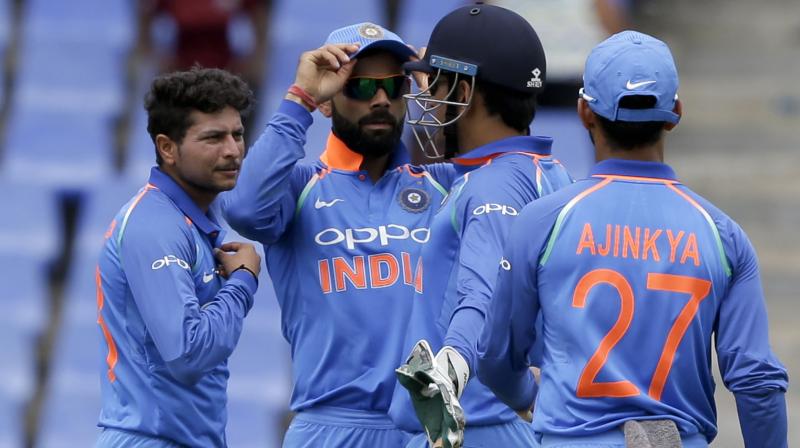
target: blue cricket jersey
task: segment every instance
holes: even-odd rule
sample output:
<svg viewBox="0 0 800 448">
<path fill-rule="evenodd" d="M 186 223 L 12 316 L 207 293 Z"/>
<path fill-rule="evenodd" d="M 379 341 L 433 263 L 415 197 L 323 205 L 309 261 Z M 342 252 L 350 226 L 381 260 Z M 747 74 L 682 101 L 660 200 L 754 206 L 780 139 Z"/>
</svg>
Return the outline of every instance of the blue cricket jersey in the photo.
<svg viewBox="0 0 800 448">
<path fill-rule="evenodd" d="M 227 362 L 239 338 L 244 318 L 251 307 L 257 286 L 256 279 L 245 270 L 237 271 L 226 280 L 217 275 L 213 249 L 221 243 L 224 236 L 213 212 L 204 213 L 170 176 L 153 167 L 148 184 L 120 210 L 109 227 L 96 272 L 98 316 L 104 356 L 101 362 L 101 384 L 102 406 L 98 426 L 121 429 L 168 440 L 181 445 L 194 447 L 225 446 Z"/>
<path fill-rule="evenodd" d="M 244 161 L 238 186 L 225 197 L 227 220 L 238 233 L 264 244 L 266 262 L 281 310 L 282 333 L 291 346 L 293 365 L 292 411 L 326 407 L 386 413 L 396 381 L 394 370 L 403 358 L 403 337 L 414 291 L 422 291 L 425 262 L 419 252 L 429 241 L 429 222 L 455 174 L 451 166 L 442 164 L 419 169 L 405 164 L 408 154 L 402 145 L 394 151 L 388 170 L 374 184 L 366 171 L 360 169 L 362 158 L 331 133 L 321 158 L 313 163 L 297 163 L 304 155 L 305 134 L 313 119 L 306 109 L 285 99 Z"/>
<path fill-rule="evenodd" d="M 476 347 L 488 303 L 491 298 L 506 235 L 511 223 L 526 204 L 572 182 L 566 170 L 550 156 L 552 138 L 522 136 L 503 139 L 475 149 L 453 161 L 461 176 L 454 182 L 447 200 L 434 217 L 431 227 L 431 241 L 422 249 L 422 255 L 427 261 L 423 292 L 416 293 L 404 345 L 407 352 L 419 339 L 427 339 L 435 353 L 445 344 L 454 347 L 467 361 L 472 376 L 460 400 L 468 425 L 485 425 L 509 422 L 519 417 L 476 379 Z M 414 413 L 407 390 L 397 384 L 390 414 L 403 430 L 418 432 L 423 430 Z"/>
<path fill-rule="evenodd" d="M 532 204 L 521 213 L 509 236 L 495 294 L 480 343 L 479 377 L 513 408 L 526 409 L 534 402 L 536 388 L 528 368 L 527 354 L 536 338 L 543 338 L 544 348 L 541 381 L 535 403 L 533 425 L 538 433 L 568 436 L 585 436 L 612 430 L 630 419 L 672 419 L 684 437 L 702 433 L 710 442 L 717 433 L 713 378 L 710 364 L 713 339 L 724 383 L 735 394 L 746 446 L 786 447 L 786 418 L 783 394 L 787 387 L 787 373 L 770 349 L 764 299 L 754 250 L 741 228 L 721 211 L 680 183 L 669 166 L 659 163 L 611 159 L 596 164 L 592 176 Z M 541 310 L 543 330 L 537 336 L 533 322 Z"/>
</svg>

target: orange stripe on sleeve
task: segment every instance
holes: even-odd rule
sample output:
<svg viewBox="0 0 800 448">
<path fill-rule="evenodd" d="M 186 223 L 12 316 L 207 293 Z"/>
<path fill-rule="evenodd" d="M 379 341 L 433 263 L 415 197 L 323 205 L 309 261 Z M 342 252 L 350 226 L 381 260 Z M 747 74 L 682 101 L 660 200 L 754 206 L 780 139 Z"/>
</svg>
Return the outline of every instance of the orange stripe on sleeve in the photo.
<svg viewBox="0 0 800 448">
<path fill-rule="evenodd" d="M 104 320 L 101 312 L 104 305 L 104 294 L 102 288 L 102 283 L 100 269 L 97 265 L 96 272 L 97 309 L 97 322 L 100 326 L 108 347 L 108 353 L 106 360 L 108 367 L 107 375 L 110 382 L 114 382 L 116 378 L 114 371 L 114 368 L 118 359 L 118 355 L 116 346 L 112 336 Z"/>
</svg>

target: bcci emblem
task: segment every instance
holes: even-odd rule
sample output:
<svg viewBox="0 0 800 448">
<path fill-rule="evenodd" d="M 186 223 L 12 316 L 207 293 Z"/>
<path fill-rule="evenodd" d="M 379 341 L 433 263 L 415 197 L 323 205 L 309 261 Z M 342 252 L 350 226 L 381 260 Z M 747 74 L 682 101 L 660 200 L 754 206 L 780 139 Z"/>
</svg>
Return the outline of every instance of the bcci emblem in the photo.
<svg viewBox="0 0 800 448">
<path fill-rule="evenodd" d="M 383 38 L 383 32 L 380 27 L 374 24 L 366 23 L 359 28 L 359 34 L 363 37 L 367 39 L 379 39 Z"/>
<path fill-rule="evenodd" d="M 427 209 L 430 204 L 430 197 L 426 191 L 416 188 L 408 188 L 401 191 L 398 197 L 398 201 L 403 208 L 408 211 L 414 213 L 420 213 Z"/>
<path fill-rule="evenodd" d="M 541 73 L 541 69 L 537 68 L 531 71 L 531 72 L 533 76 L 527 83 L 527 87 L 530 88 L 541 88 L 542 86 L 542 81 L 540 77 Z"/>
</svg>

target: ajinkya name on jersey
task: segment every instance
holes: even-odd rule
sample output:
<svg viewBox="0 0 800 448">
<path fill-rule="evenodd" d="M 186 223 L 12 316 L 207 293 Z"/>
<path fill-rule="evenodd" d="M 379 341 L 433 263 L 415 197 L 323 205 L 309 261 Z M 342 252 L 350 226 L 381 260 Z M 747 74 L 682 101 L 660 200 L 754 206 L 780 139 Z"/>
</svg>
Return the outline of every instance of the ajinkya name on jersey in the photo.
<svg viewBox="0 0 800 448">
<path fill-rule="evenodd" d="M 423 267 L 420 246 L 428 242 L 431 233 L 428 227 L 411 228 L 398 224 L 388 224 L 375 227 L 347 228 L 343 229 L 334 227 L 323 229 L 314 236 L 315 243 L 320 246 L 335 246 L 340 245 L 350 251 L 363 254 L 344 257 L 318 259 L 319 284 L 323 293 L 343 292 L 351 288 L 361 289 L 390 287 L 400 282 L 414 289 L 418 293 L 422 293 L 422 285 Z M 382 248 L 387 248 L 394 242 L 399 242 L 404 250 L 399 251 L 399 256 L 391 252 L 376 252 Z"/>
</svg>

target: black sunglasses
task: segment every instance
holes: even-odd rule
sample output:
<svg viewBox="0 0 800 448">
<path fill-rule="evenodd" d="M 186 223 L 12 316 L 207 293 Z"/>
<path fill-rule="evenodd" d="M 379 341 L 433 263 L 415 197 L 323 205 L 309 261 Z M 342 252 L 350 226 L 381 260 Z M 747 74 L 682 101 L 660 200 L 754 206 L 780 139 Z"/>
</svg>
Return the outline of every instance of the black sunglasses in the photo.
<svg viewBox="0 0 800 448">
<path fill-rule="evenodd" d="M 350 78 L 346 83 L 343 90 L 344 95 L 352 99 L 364 101 L 369 100 L 374 97 L 380 87 L 385 91 L 388 98 L 393 100 L 398 98 L 403 94 L 408 93 L 410 89 L 410 85 L 409 78 L 404 75 L 390 75 L 390 76 L 378 78 L 368 77 L 358 77 Z"/>
</svg>

